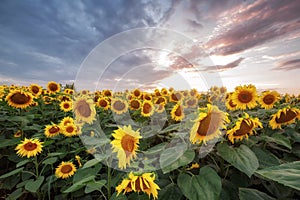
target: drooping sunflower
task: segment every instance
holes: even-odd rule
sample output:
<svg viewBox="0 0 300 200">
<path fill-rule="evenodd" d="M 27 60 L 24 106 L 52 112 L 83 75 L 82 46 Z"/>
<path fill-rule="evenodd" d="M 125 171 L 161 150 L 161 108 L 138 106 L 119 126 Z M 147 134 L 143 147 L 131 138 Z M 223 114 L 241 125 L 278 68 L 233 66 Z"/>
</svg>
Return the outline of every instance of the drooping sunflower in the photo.
<svg viewBox="0 0 300 200">
<path fill-rule="evenodd" d="M 143 101 L 141 108 L 141 115 L 145 117 L 150 117 L 152 114 L 153 116 L 153 114 L 155 110 L 155 108 L 152 102 L 150 101 L 144 100 L 146 101 Z"/>
<path fill-rule="evenodd" d="M 128 103 L 126 101 L 119 98 L 113 98 L 111 102 L 111 110 L 117 114 L 121 114 L 127 112 L 128 110 Z"/>
<path fill-rule="evenodd" d="M 73 108 L 72 101 L 62 101 L 60 104 L 60 109 L 65 112 L 71 111 Z"/>
<path fill-rule="evenodd" d="M 66 117 L 64 117 L 60 122 L 59 126 L 62 127 L 63 127 L 70 123 L 74 123 L 74 119 L 68 116 Z"/>
<path fill-rule="evenodd" d="M 53 81 L 51 81 L 47 83 L 47 88 L 48 92 L 53 93 L 61 92 L 60 91 L 60 85 L 57 83 Z"/>
<path fill-rule="evenodd" d="M 55 124 L 50 124 L 52 125 L 46 125 L 44 132 L 45 136 L 48 137 L 53 137 L 59 135 L 59 134 L 61 131 L 61 130 L 60 126 L 59 126 Z"/>
<path fill-rule="evenodd" d="M 29 88 L 29 90 L 35 97 L 39 97 L 42 93 L 42 87 L 40 85 L 36 84 L 31 84 Z"/>
<path fill-rule="evenodd" d="M 96 103 L 97 106 L 104 109 L 104 110 L 108 110 L 110 107 L 110 103 L 108 99 L 104 97 L 100 97 L 100 99 L 99 97 Z"/>
<path fill-rule="evenodd" d="M 17 149 L 17 154 L 22 157 L 26 157 L 25 156 L 28 158 L 36 155 L 42 152 L 43 142 L 40 142 L 39 139 L 29 139 L 25 138 L 20 144 L 19 143 L 15 149 L 16 151 Z"/>
<path fill-rule="evenodd" d="M 141 108 L 141 103 L 139 99 L 131 99 L 129 102 L 129 106 L 131 110 L 137 110 Z"/>
<path fill-rule="evenodd" d="M 72 176 L 73 176 L 76 171 L 76 169 L 75 165 L 71 162 L 64 162 L 64 161 L 56 168 L 55 173 L 56 177 L 64 179 L 68 178 Z"/>
<path fill-rule="evenodd" d="M 178 104 L 175 104 L 171 111 L 171 118 L 176 121 L 181 121 L 185 116 L 184 112 L 184 108 L 182 104 L 180 103 L 176 103 Z"/>
<path fill-rule="evenodd" d="M 81 121 L 87 123 L 92 124 L 95 119 L 96 113 L 95 105 L 94 104 L 93 99 L 87 96 L 80 96 L 76 98 L 75 99 L 73 102 L 73 112 L 75 113 L 76 119 L 77 121 Z"/>
<path fill-rule="evenodd" d="M 152 194 L 154 200 L 158 198 L 158 190 L 160 190 L 160 187 L 154 182 L 155 180 L 155 174 L 153 173 L 144 173 L 141 175 L 135 175 L 131 172 L 130 172 L 127 178 L 123 179 L 123 180 L 116 188 L 118 195 L 123 191 L 124 194 L 127 193 L 134 191 L 132 192 L 143 192 L 149 195 L 149 199 Z"/>
<path fill-rule="evenodd" d="M 62 134 L 66 136 L 67 137 L 71 137 L 77 135 L 77 128 L 75 124 L 74 123 L 70 123 L 66 125 L 67 126 L 62 127 Z"/>
<path fill-rule="evenodd" d="M 244 117 L 238 119 L 234 127 L 226 132 L 227 135 L 229 140 L 232 142 L 230 143 L 234 143 L 234 140 L 241 140 L 244 138 L 248 139 L 249 134 L 250 135 L 253 135 L 253 132 L 256 132 L 255 129 L 256 128 L 260 127 L 261 128 L 263 127 L 261 122 L 260 122 L 258 118 L 254 118 L 250 117 L 249 116 L 246 112 L 244 116 Z"/>
<path fill-rule="evenodd" d="M 15 108 L 19 108 L 23 109 L 28 107 L 33 101 L 33 95 L 29 92 L 23 91 L 19 89 L 15 89 L 17 90 L 11 90 L 8 94 L 5 99 L 9 105 Z"/>
<path fill-rule="evenodd" d="M 235 88 L 235 92 L 232 95 L 232 103 L 235 104 L 237 109 L 241 109 L 245 110 L 247 106 L 250 109 L 254 108 L 257 104 L 256 102 L 257 98 L 257 93 L 256 88 L 254 85 L 250 84 L 251 85 L 239 86 Z"/>
<path fill-rule="evenodd" d="M 22 132 L 23 131 L 19 130 L 18 131 L 14 133 L 14 137 L 17 138 L 22 136 Z"/>
<path fill-rule="evenodd" d="M 228 93 L 228 98 L 227 96 L 226 103 L 225 104 L 227 109 L 233 111 L 237 109 L 236 104 L 233 103 L 232 98 L 232 93 Z"/>
<path fill-rule="evenodd" d="M 281 109 L 276 112 L 278 113 L 276 113 L 271 116 L 271 120 L 269 121 L 269 125 L 270 125 L 272 129 L 277 129 L 277 128 L 281 129 L 281 126 L 284 125 L 290 124 L 294 123 L 296 119 L 300 120 L 300 110 L 296 108 L 293 108 L 287 107 L 282 109 Z"/>
<path fill-rule="evenodd" d="M 280 94 L 278 92 L 274 91 L 266 91 L 262 93 L 262 94 L 258 100 L 262 108 L 266 109 L 270 109 L 273 108 L 274 104 L 280 99 Z"/>
<path fill-rule="evenodd" d="M 152 99 L 152 98 L 151 94 L 145 92 L 142 94 L 143 100 L 147 101 L 151 101 Z"/>
<path fill-rule="evenodd" d="M 113 152 L 117 152 L 118 163 L 118 167 L 121 169 L 126 169 L 127 164 L 129 166 L 132 159 L 136 158 L 136 152 L 138 149 L 139 139 L 141 138 L 140 134 L 138 130 L 136 131 L 132 130 L 131 124 L 127 126 L 123 126 L 123 128 L 119 127 L 117 130 L 116 129 L 112 135 L 114 139 L 111 143 L 113 150 Z"/>
<path fill-rule="evenodd" d="M 225 123 L 229 123 L 229 120 L 227 114 L 219 110 L 218 107 L 210 104 L 209 105 L 208 103 L 207 108 L 200 109 L 200 112 L 198 117 L 195 121 L 190 133 L 190 140 L 192 144 L 196 143 L 200 144 L 202 141 L 205 145 L 207 141 L 208 141 L 218 137 L 222 134 L 221 133 L 220 129 L 226 129 L 225 124 Z"/>
</svg>

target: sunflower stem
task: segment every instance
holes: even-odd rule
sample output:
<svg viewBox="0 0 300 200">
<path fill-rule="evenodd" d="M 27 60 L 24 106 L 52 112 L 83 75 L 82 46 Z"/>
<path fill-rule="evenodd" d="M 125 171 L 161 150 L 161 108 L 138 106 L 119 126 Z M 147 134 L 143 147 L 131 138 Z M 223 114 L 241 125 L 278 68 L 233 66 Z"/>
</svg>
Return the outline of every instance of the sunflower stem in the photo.
<svg viewBox="0 0 300 200">
<path fill-rule="evenodd" d="M 107 185 L 108 195 L 108 199 L 112 198 L 111 197 L 111 169 L 108 165 L 107 168 L 108 166 L 107 174 L 108 178 Z"/>
<path fill-rule="evenodd" d="M 33 157 L 35 158 L 34 161 L 36 172 L 36 177 L 40 176 L 39 175 L 38 167 L 38 163 L 37 156 Z"/>
</svg>

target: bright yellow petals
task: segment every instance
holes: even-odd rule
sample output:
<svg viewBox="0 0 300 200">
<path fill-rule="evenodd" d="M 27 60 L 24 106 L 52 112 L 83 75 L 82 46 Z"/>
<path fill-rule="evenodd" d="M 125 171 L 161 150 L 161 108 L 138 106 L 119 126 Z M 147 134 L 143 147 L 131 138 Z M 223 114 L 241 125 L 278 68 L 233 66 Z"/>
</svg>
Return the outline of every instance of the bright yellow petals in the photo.
<svg viewBox="0 0 300 200">
<path fill-rule="evenodd" d="M 81 167 L 82 167 L 81 159 L 79 155 L 76 155 L 75 158 L 80 168 Z"/>
<path fill-rule="evenodd" d="M 153 114 L 155 110 L 153 103 L 150 101 L 144 100 L 146 101 L 143 101 L 141 109 L 141 115 L 145 117 L 150 117 L 152 114 L 153 116 Z"/>
<path fill-rule="evenodd" d="M 234 127 L 231 129 L 227 131 L 228 139 L 232 142 L 230 143 L 234 143 L 235 140 L 243 140 L 243 138 L 249 139 L 248 138 L 249 135 L 253 135 L 253 132 L 255 132 L 255 128 L 261 127 L 259 128 L 262 128 L 263 127 L 261 123 L 258 118 L 251 118 L 246 112 L 245 115 L 243 118 L 239 118 Z"/>
<path fill-rule="evenodd" d="M 202 141 L 205 145 L 207 143 L 206 142 L 215 138 L 218 138 L 221 134 L 220 128 L 221 129 L 225 129 L 225 123 L 229 123 L 229 118 L 228 120 L 227 114 L 219 110 L 217 106 L 214 106 L 209 104 L 208 103 L 207 108 L 201 109 L 198 117 L 195 121 L 190 133 L 190 140 L 192 144 L 196 143 L 200 144 Z"/>
<path fill-rule="evenodd" d="M 21 137 L 22 135 L 22 131 L 20 130 L 18 130 L 14 135 L 15 138 Z"/>
<path fill-rule="evenodd" d="M 153 181 L 155 181 L 155 177 L 154 173 L 144 173 L 141 175 L 135 175 L 131 172 L 130 172 L 127 178 L 123 179 L 123 181 L 116 187 L 116 191 L 118 192 L 117 196 L 118 195 L 123 191 L 124 195 L 126 193 L 132 192 L 131 191 L 139 193 L 139 192 L 143 192 L 147 194 L 148 194 L 149 198 L 150 198 L 152 194 L 154 200 L 158 198 L 158 190 L 160 190 L 159 186 Z"/>
<path fill-rule="evenodd" d="M 62 134 L 66 136 L 67 137 L 71 137 L 77 135 L 77 128 L 75 124 L 73 123 L 68 123 L 66 126 L 62 127 Z"/>
<path fill-rule="evenodd" d="M 265 93 L 264 91 L 258 100 L 262 108 L 266 109 L 270 109 L 273 108 L 274 104 L 280 99 L 280 94 L 278 92 L 274 91 L 270 92 L 271 91 L 266 91 Z"/>
<path fill-rule="evenodd" d="M 60 104 L 60 109 L 65 112 L 71 111 L 73 108 L 72 101 L 62 101 Z"/>
<path fill-rule="evenodd" d="M 184 109 L 182 105 L 183 104 L 177 103 L 173 108 L 171 111 L 171 118 L 176 121 L 182 121 L 182 118 L 183 120 L 185 116 L 184 112 Z"/>
<path fill-rule="evenodd" d="M 294 123 L 296 119 L 300 120 L 300 110 L 296 108 L 292 108 L 286 107 L 288 108 L 284 108 L 277 111 L 277 113 L 276 113 L 271 116 L 271 120 L 269 121 L 269 125 L 270 125 L 272 129 L 281 129 L 281 126 L 284 125 L 290 124 Z"/>
<path fill-rule="evenodd" d="M 117 114 L 122 114 L 128 111 L 128 103 L 124 100 L 117 98 L 113 98 L 111 102 L 111 110 Z"/>
<path fill-rule="evenodd" d="M 96 113 L 95 105 L 94 104 L 93 99 L 87 96 L 80 96 L 74 99 L 76 100 L 73 103 L 73 111 L 75 114 L 77 122 L 78 121 L 84 122 L 87 123 L 92 124 L 95 119 Z"/>
<path fill-rule="evenodd" d="M 100 108 L 104 108 L 102 109 L 107 110 L 110 108 L 110 103 L 108 99 L 109 98 L 101 97 L 103 98 L 98 98 L 97 103 L 96 101 L 96 105 Z"/>
<path fill-rule="evenodd" d="M 257 97 L 256 87 L 255 86 L 250 84 L 251 85 L 239 86 L 235 88 L 235 92 L 232 95 L 232 103 L 237 106 L 236 107 L 237 109 L 241 109 L 244 110 L 248 107 L 250 109 L 254 108 L 254 107 L 258 104 L 256 103 Z"/>
<path fill-rule="evenodd" d="M 42 87 L 37 84 L 31 84 L 29 88 L 29 91 L 34 95 L 32 96 L 39 97 L 42 93 L 42 89 L 43 91 Z"/>
<path fill-rule="evenodd" d="M 51 124 L 53 125 L 46 125 L 44 132 L 45 136 L 49 138 L 52 137 L 59 135 L 60 131 L 61 133 L 61 128 L 57 125 L 55 124 Z"/>
<path fill-rule="evenodd" d="M 23 109 L 28 107 L 29 106 L 33 103 L 33 95 L 31 93 L 23 91 L 19 89 L 15 89 L 17 90 L 11 90 L 8 94 L 5 99 L 10 106 L 15 108 L 19 108 Z"/>
<path fill-rule="evenodd" d="M 24 157 L 26 156 L 27 158 L 35 156 L 40 153 L 42 152 L 43 142 L 41 142 L 37 139 L 29 139 L 25 138 L 20 144 L 19 143 L 15 149 L 16 151 L 17 149 L 17 154 L 22 157 Z"/>
<path fill-rule="evenodd" d="M 53 81 L 49 81 L 51 82 L 48 82 L 47 87 L 48 92 L 53 93 L 61 92 L 60 91 L 60 85 L 57 83 Z"/>
<path fill-rule="evenodd" d="M 55 173 L 56 177 L 59 178 L 65 179 L 70 177 L 73 176 L 76 171 L 76 169 L 75 165 L 71 162 L 63 162 L 56 168 Z"/>
<path fill-rule="evenodd" d="M 117 152 L 117 157 L 119 161 L 117 166 L 121 169 L 126 169 L 127 164 L 128 166 L 130 165 L 130 161 L 136 158 L 136 152 L 138 149 L 139 140 L 141 137 L 139 131 L 133 131 L 130 125 L 128 126 L 124 126 L 123 128 L 119 127 L 117 130 L 116 129 L 112 135 L 114 139 L 111 143 L 113 150 L 113 152 Z"/>
</svg>

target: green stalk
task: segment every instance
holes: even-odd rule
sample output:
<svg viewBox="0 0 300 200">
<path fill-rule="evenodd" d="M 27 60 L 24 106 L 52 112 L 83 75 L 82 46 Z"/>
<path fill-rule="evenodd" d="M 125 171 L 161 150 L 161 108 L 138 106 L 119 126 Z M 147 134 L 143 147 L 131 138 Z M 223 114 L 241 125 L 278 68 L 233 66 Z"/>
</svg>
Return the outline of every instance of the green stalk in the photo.
<svg viewBox="0 0 300 200">
<path fill-rule="evenodd" d="M 108 165 L 107 168 L 108 166 L 107 174 L 108 178 L 107 185 L 108 195 L 108 199 L 112 198 L 111 197 L 111 169 Z"/>
</svg>

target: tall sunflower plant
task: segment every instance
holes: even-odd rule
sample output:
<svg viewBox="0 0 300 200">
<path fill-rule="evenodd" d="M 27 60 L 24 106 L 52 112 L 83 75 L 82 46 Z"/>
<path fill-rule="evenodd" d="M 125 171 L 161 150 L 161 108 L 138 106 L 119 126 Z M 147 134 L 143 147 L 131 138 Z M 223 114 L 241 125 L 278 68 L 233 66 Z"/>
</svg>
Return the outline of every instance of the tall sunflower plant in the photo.
<svg viewBox="0 0 300 200">
<path fill-rule="evenodd" d="M 64 86 L 51 80 L 44 88 L 36 83 L 29 86 L 4 85 L 0 86 L 0 112 L 3 116 L 0 120 L 0 196 L 9 199 L 77 199 L 81 198 L 94 199 L 246 199 L 252 196 L 268 199 L 298 199 L 300 186 L 297 178 L 299 174 L 300 124 L 300 108 L 299 97 L 287 94 L 283 95 L 275 91 L 258 91 L 253 84 L 237 86 L 234 91 L 229 91 L 224 87 L 212 87 L 206 92 L 200 92 L 195 89 L 180 91 L 170 88 L 157 89 L 152 92 L 145 92 L 138 88 L 121 92 L 106 90 L 92 92 L 87 90 L 76 91 L 73 84 Z"/>
</svg>

